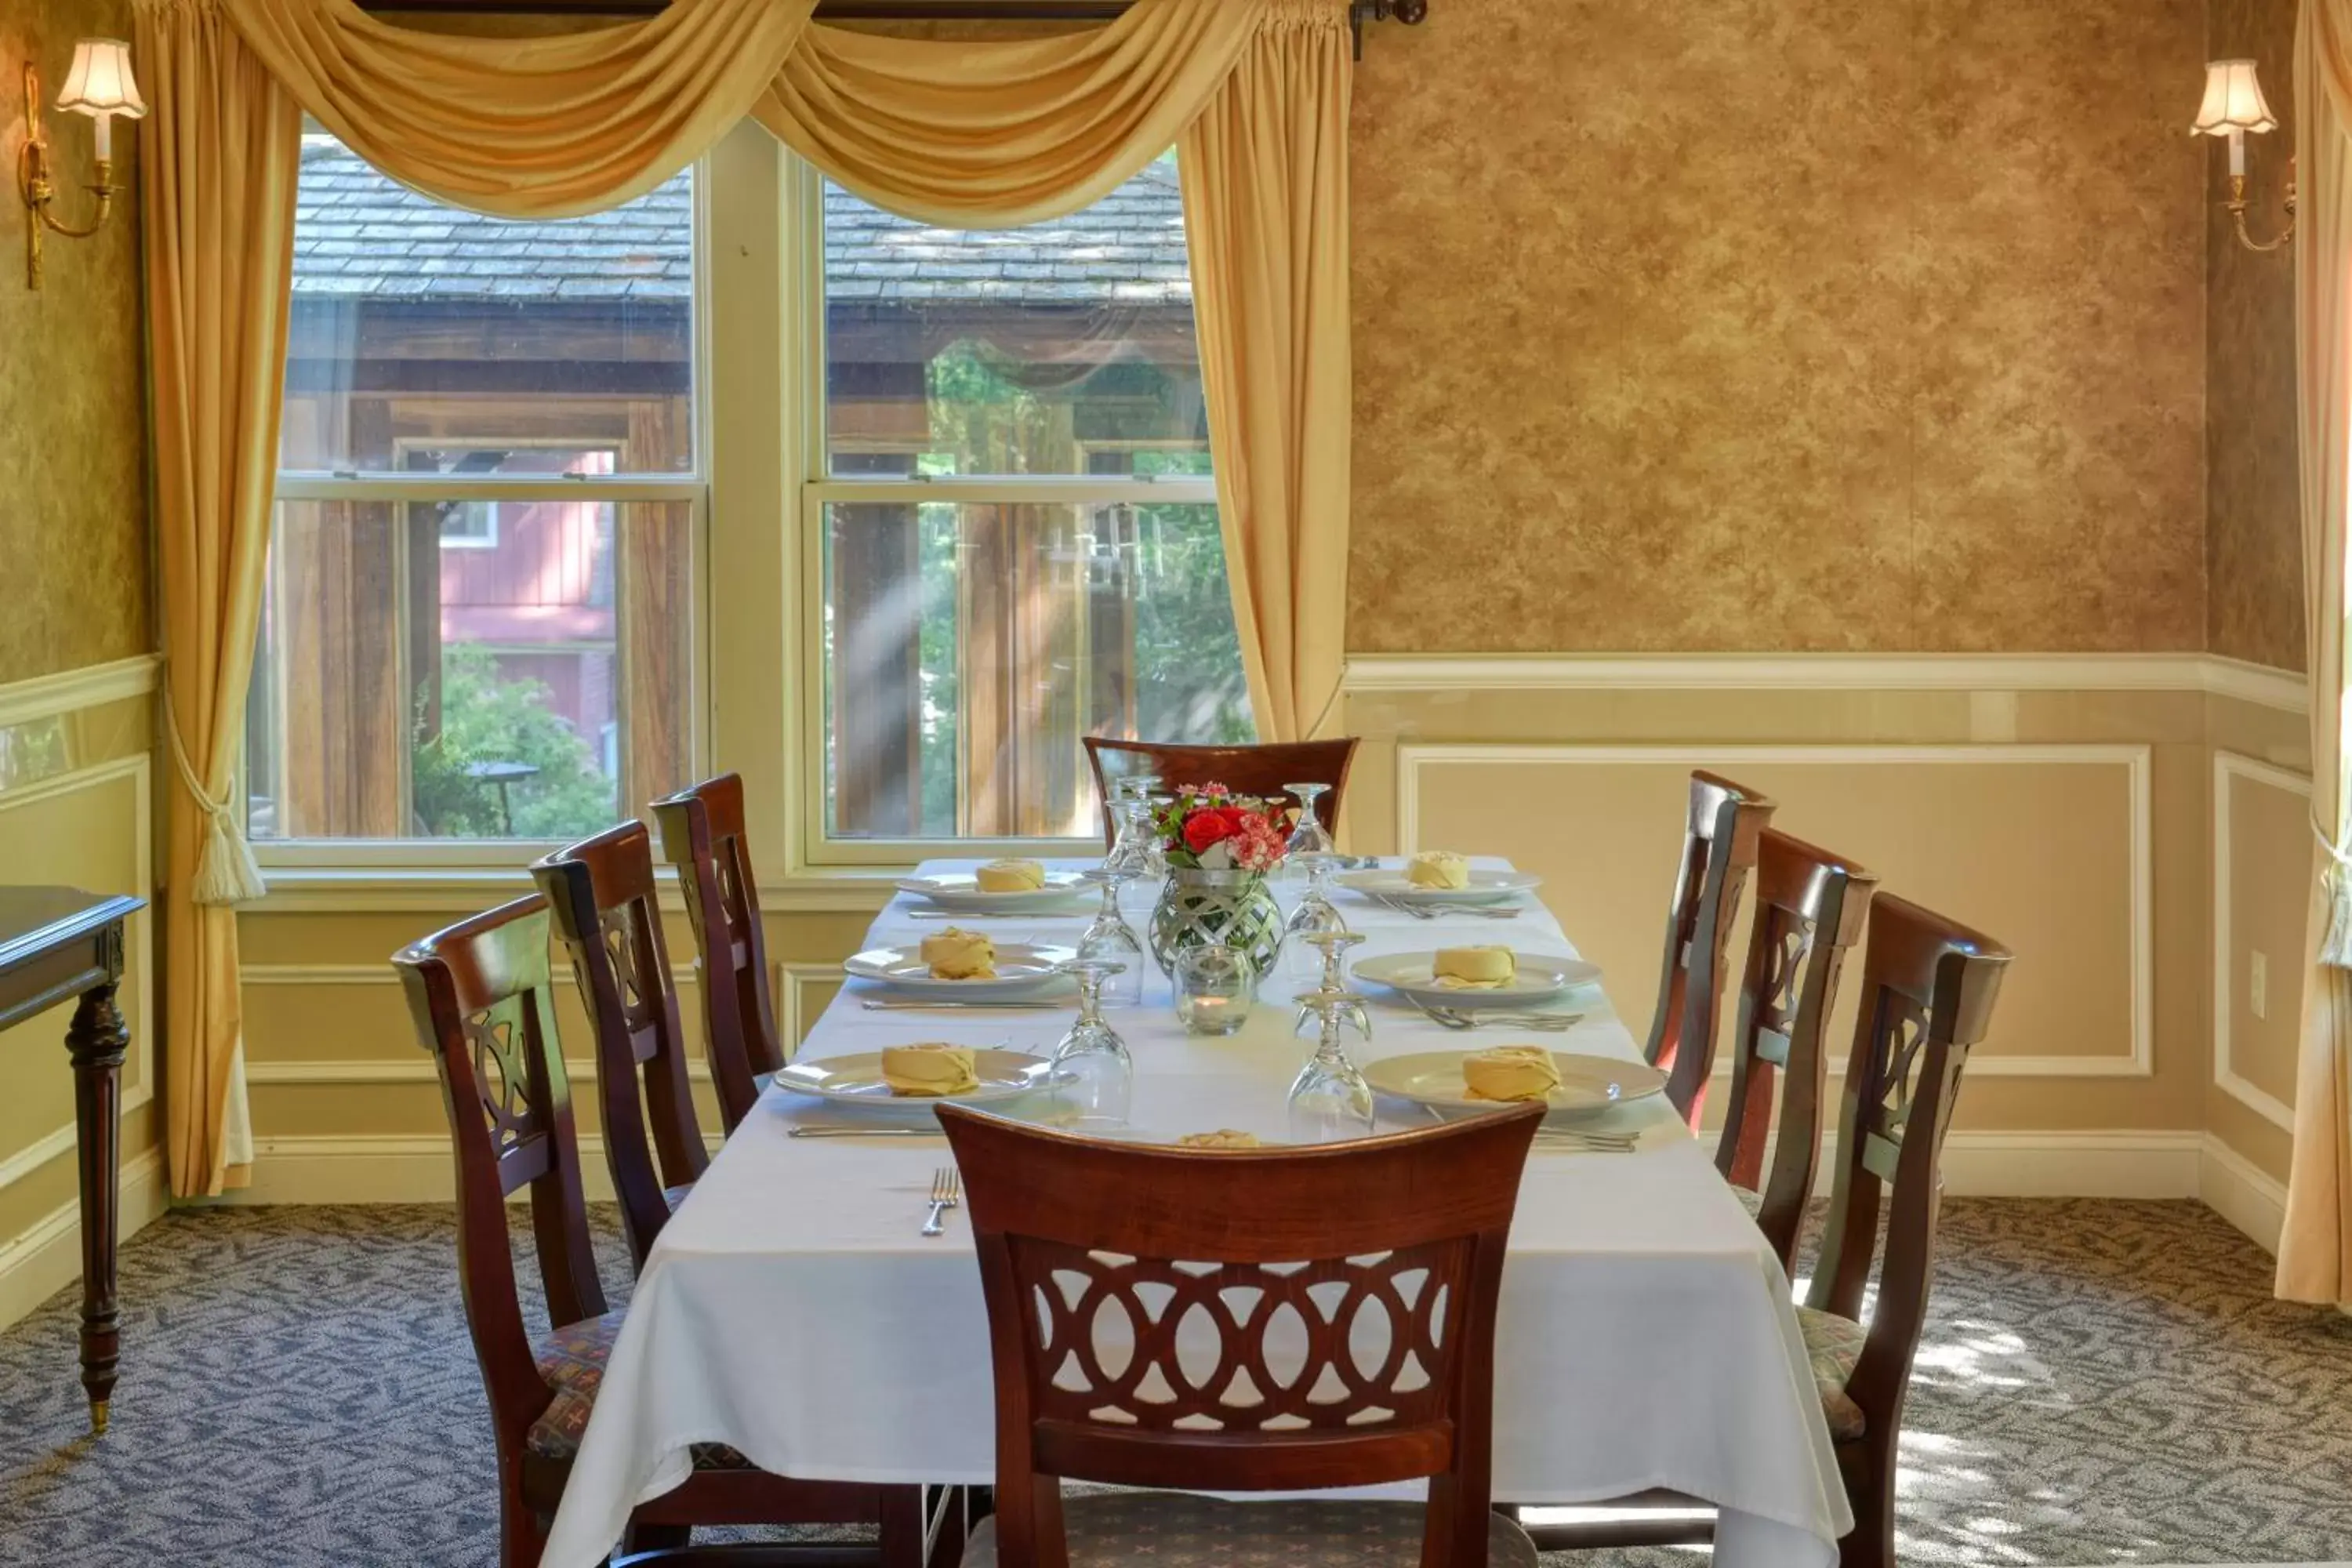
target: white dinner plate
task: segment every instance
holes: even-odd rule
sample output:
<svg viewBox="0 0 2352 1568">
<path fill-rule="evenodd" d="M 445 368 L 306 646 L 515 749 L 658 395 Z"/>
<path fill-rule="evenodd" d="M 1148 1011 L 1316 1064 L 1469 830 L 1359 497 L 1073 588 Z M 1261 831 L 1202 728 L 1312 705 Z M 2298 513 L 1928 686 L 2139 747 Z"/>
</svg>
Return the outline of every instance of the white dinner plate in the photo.
<svg viewBox="0 0 2352 1568">
<path fill-rule="evenodd" d="M 895 1094 L 883 1078 L 879 1051 L 797 1060 L 776 1071 L 774 1085 L 793 1092 L 868 1108 L 920 1110 L 944 1101 L 978 1105 L 1007 1100 L 1045 1085 L 1053 1069 L 1048 1058 L 1006 1049 L 991 1047 L 976 1049 L 974 1068 L 979 1085 L 962 1093 L 944 1096 L 910 1096 Z"/>
<path fill-rule="evenodd" d="M 1435 952 L 1423 952 L 1373 956 L 1356 963 L 1351 971 L 1355 977 L 1386 986 L 1423 1005 L 1459 1009 L 1506 1005 L 1521 1006 L 1549 1000 L 1575 986 L 1595 984 L 1602 973 L 1595 963 L 1565 956 L 1514 952 L 1517 966 L 1514 980 L 1493 986 L 1472 986 L 1437 979 L 1434 973 Z"/>
<path fill-rule="evenodd" d="M 1551 1055 L 1562 1081 L 1547 1098 L 1555 1111 L 1591 1111 L 1663 1092 L 1667 1080 L 1664 1071 L 1638 1061 L 1581 1054 L 1556 1052 Z M 1497 1102 L 1470 1098 L 1462 1067 L 1465 1051 L 1444 1051 L 1401 1055 L 1369 1063 L 1363 1071 L 1376 1091 L 1430 1106 L 1452 1109 L 1496 1109 Z"/>
<path fill-rule="evenodd" d="M 1339 887 L 1369 896 L 1411 905 L 1479 904 L 1493 903 L 1541 886 L 1541 878 L 1527 871 L 1475 869 L 1469 870 L 1469 885 L 1463 889 L 1433 889 L 1412 883 L 1402 869 L 1377 869 L 1343 873 L 1333 879 Z"/>
<path fill-rule="evenodd" d="M 1043 889 L 1007 893 L 981 891 L 973 875 L 965 873 L 903 879 L 897 883 L 898 888 L 929 902 L 934 907 L 958 913 L 989 914 L 1061 910 L 1089 886 L 1077 873 L 1048 871 Z"/>
<path fill-rule="evenodd" d="M 1031 994 L 1060 981 L 1059 966 L 1076 959 L 1076 951 L 1068 947 L 1010 942 L 996 942 L 994 979 L 942 980 L 934 978 L 920 954 L 919 943 L 877 948 L 860 952 L 845 961 L 844 969 L 852 977 L 883 983 L 899 991 L 941 999 L 997 1000 Z"/>
</svg>

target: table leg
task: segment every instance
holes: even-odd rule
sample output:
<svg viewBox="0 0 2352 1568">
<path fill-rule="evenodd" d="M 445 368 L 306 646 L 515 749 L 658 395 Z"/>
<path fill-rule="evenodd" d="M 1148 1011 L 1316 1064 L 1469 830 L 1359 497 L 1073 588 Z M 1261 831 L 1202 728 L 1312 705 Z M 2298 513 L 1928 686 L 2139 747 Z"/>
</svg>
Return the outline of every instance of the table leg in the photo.
<svg viewBox="0 0 2352 1568">
<path fill-rule="evenodd" d="M 129 1030 L 116 1005 L 117 982 L 110 981 L 81 996 L 66 1037 L 76 1080 L 83 1293 L 80 1341 L 81 1379 L 89 1401 L 92 1433 L 105 1434 L 119 1357 L 116 1290 L 121 1091 L 120 1074 L 129 1042 Z"/>
</svg>

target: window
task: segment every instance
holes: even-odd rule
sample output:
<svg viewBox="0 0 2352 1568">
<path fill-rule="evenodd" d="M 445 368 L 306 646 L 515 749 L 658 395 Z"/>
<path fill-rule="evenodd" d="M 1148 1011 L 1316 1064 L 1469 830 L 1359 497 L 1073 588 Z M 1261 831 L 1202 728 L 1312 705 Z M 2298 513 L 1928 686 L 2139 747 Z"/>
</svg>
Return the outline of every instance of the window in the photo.
<svg viewBox="0 0 2352 1568">
<path fill-rule="evenodd" d="M 823 663 L 822 839 L 877 841 L 975 837 L 1055 837 L 1099 832 L 1080 739 L 1088 732 L 1215 742 L 1254 739 L 1223 563 L 1174 157 L 1169 154 L 1080 214 L 1027 229 L 992 232 L 938 229 L 891 216 L 828 184 L 824 190 L 822 441 L 805 500 L 822 556 L 814 598 Z"/>
<path fill-rule="evenodd" d="M 694 203 L 690 173 L 617 210 L 562 223 L 503 223 L 440 205 L 384 178 L 329 136 L 304 137 L 278 505 L 247 731 L 248 822 L 255 839 L 557 838 L 599 830 L 693 776 L 694 560 L 706 502 L 696 427 Z"/>
</svg>

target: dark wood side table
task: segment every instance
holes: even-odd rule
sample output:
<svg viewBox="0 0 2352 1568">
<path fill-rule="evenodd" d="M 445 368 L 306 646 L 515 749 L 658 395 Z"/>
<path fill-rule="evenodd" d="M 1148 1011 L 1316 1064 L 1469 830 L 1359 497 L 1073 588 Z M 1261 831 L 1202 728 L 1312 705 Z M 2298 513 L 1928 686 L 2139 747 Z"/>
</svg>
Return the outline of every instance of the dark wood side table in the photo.
<svg viewBox="0 0 2352 1568">
<path fill-rule="evenodd" d="M 78 999 L 66 1042 L 75 1073 L 82 1252 L 81 1378 L 89 1400 L 93 1433 L 105 1433 L 119 1356 L 116 1292 L 120 1147 L 121 1071 L 131 1037 L 115 1000 L 124 964 L 126 921 L 145 900 L 53 887 L 0 887 L 0 1028 L 5 1028 L 69 999 Z"/>
</svg>

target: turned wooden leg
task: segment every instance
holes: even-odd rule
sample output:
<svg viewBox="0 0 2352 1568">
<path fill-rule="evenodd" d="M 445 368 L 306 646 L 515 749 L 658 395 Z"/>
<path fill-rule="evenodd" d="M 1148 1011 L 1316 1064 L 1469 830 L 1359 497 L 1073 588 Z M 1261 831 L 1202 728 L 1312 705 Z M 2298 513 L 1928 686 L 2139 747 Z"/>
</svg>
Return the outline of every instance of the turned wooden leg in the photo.
<svg viewBox="0 0 2352 1568">
<path fill-rule="evenodd" d="M 111 980 L 81 996 L 66 1037 L 76 1080 L 83 1293 L 80 1340 L 81 1379 L 89 1401 L 92 1433 L 102 1436 L 107 1430 L 119 1357 L 116 1260 L 118 1219 L 121 1072 L 129 1042 L 128 1029 L 115 1003 L 117 984 Z"/>
</svg>

